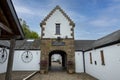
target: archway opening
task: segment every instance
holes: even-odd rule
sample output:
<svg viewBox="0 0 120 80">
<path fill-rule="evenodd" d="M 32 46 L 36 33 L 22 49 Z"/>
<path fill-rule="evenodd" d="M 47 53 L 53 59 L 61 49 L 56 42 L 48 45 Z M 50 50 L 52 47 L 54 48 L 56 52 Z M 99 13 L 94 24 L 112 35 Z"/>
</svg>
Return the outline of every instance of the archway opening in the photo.
<svg viewBox="0 0 120 80">
<path fill-rule="evenodd" d="M 53 50 L 55 51 L 51 51 L 49 54 L 49 70 L 56 71 L 61 71 L 66 70 L 66 68 L 67 64 L 66 66 L 67 61 L 67 57 L 66 52 L 59 50 Z"/>
</svg>

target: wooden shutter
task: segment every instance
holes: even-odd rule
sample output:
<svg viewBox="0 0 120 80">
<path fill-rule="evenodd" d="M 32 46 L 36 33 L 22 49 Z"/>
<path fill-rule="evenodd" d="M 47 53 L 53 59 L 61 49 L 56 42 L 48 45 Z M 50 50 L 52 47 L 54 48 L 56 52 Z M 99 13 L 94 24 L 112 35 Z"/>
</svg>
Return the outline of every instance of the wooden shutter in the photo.
<svg viewBox="0 0 120 80">
<path fill-rule="evenodd" d="M 104 65 L 105 65 L 104 55 L 103 50 L 100 51 L 101 57 L 101 64 Z"/>
<path fill-rule="evenodd" d="M 92 64 L 92 53 L 88 54 L 90 55 L 90 64 Z"/>
</svg>

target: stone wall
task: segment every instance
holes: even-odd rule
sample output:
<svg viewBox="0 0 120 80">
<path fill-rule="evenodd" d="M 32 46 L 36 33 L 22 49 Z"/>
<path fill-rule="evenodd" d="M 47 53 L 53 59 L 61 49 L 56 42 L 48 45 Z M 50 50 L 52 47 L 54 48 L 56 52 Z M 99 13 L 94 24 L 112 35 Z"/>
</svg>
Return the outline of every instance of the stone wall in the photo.
<svg viewBox="0 0 120 80">
<path fill-rule="evenodd" d="M 41 65 L 41 70 L 43 70 L 48 71 L 49 65 L 49 53 L 52 51 L 56 50 L 60 50 L 66 52 L 67 58 L 67 69 L 69 72 L 69 69 L 73 70 L 74 73 L 75 67 L 75 54 L 74 43 L 74 39 L 62 39 L 58 41 L 57 39 L 42 39 L 41 42 L 41 62 L 42 60 Z M 56 40 L 59 44 L 59 42 L 63 42 L 66 44 L 64 45 L 56 45 L 58 46 L 52 45 L 52 42 L 55 42 Z"/>
</svg>

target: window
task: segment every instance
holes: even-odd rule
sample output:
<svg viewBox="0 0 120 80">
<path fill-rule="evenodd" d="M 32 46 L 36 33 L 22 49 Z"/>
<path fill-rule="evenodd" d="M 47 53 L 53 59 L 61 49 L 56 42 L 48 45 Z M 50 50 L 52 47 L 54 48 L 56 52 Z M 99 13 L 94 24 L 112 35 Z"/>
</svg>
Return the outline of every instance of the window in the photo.
<svg viewBox="0 0 120 80">
<path fill-rule="evenodd" d="M 103 50 L 100 51 L 101 57 L 101 64 L 104 65 L 105 65 L 104 56 Z"/>
<path fill-rule="evenodd" d="M 97 65 L 97 61 L 94 61 L 95 65 Z"/>
<path fill-rule="evenodd" d="M 60 35 L 60 24 L 56 24 L 56 35 Z"/>
<path fill-rule="evenodd" d="M 90 52 L 89 56 L 90 54 L 90 64 L 92 64 L 92 54 Z"/>
</svg>

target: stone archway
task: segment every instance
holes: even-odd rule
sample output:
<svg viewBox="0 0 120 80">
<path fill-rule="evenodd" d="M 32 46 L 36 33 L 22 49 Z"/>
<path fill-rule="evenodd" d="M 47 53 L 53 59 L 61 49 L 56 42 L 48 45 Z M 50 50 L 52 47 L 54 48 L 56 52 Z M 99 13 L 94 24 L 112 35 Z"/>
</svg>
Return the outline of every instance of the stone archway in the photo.
<svg viewBox="0 0 120 80">
<path fill-rule="evenodd" d="M 50 52 L 49 55 L 49 69 L 50 71 L 52 61 L 51 60 L 52 55 L 57 54 L 58 54 L 62 57 L 61 58 L 62 63 L 61 61 L 62 66 L 63 67 L 61 68 L 65 70 L 67 67 L 67 55 L 65 51 L 59 50 L 54 50 Z"/>
<path fill-rule="evenodd" d="M 41 39 L 41 52 L 40 67 L 40 71 L 43 72 L 47 73 L 49 69 L 49 64 L 50 66 L 49 62 L 49 58 L 50 60 L 49 55 L 55 54 L 55 52 L 57 52 L 63 57 L 63 61 L 64 63 L 64 59 L 67 59 L 65 61 L 67 62 L 62 64 L 64 65 L 62 66 L 65 66 L 66 69 L 69 73 L 69 71 L 74 72 L 75 70 L 75 66 L 74 61 L 75 63 L 75 59 L 74 52 L 75 54 L 74 47 L 74 39 L 63 39 L 56 43 L 57 45 L 52 44 L 58 40 L 54 39 Z M 66 54 L 66 58 L 64 58 L 64 55 L 62 54 Z M 65 45 L 61 45 L 62 41 L 64 44 Z"/>
</svg>

